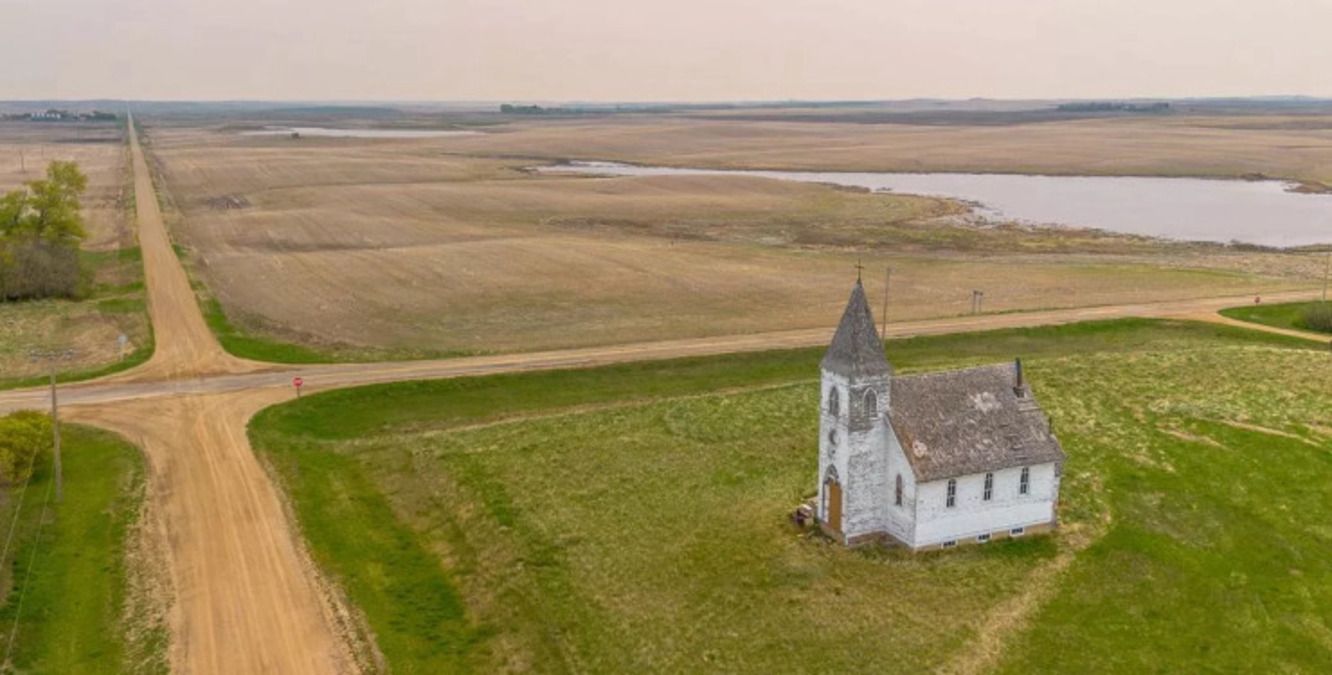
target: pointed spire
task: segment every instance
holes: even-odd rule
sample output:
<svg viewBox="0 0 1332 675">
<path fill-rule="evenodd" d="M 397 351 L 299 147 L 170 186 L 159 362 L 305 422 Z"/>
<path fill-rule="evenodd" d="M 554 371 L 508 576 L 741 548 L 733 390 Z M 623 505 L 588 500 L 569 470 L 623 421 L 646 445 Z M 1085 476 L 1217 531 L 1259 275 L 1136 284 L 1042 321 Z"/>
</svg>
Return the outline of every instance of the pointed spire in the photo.
<svg viewBox="0 0 1332 675">
<path fill-rule="evenodd" d="M 891 374 L 891 367 L 884 354 L 883 345 L 876 330 L 873 317 L 861 282 L 857 280 L 838 327 L 827 352 L 821 363 L 821 368 L 851 377 Z"/>
</svg>

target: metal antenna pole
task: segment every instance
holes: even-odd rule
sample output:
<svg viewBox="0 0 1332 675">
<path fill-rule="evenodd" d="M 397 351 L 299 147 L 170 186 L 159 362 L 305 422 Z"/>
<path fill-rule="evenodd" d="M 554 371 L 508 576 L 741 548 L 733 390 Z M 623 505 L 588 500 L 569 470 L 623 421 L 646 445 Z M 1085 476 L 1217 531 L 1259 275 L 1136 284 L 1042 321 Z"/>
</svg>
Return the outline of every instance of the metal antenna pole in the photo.
<svg viewBox="0 0 1332 675">
<path fill-rule="evenodd" d="M 55 495 L 57 503 L 62 500 L 63 490 L 63 481 L 60 427 L 58 413 L 58 401 L 56 381 L 55 363 L 53 360 L 50 367 L 51 409 L 53 432 L 53 466 L 55 477 Z"/>
</svg>

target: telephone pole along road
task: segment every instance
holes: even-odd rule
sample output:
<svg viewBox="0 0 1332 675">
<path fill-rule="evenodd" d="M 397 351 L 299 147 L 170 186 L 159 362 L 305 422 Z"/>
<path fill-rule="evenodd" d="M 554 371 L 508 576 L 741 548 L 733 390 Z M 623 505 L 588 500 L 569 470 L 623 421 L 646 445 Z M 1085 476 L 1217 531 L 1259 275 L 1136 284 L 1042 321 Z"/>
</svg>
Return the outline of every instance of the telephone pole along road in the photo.
<svg viewBox="0 0 1332 675">
<path fill-rule="evenodd" d="M 182 267 L 171 246 L 132 119 L 130 129 L 138 223 L 156 351 L 146 364 L 114 376 L 61 387 L 61 409 L 67 419 L 111 429 L 143 448 L 149 464 L 145 525 L 162 553 L 164 593 L 169 595 L 170 664 L 173 671 L 206 674 L 353 672 L 359 670 L 347 641 L 349 614 L 322 582 L 303 549 L 277 491 L 247 443 L 246 426 L 256 411 L 291 398 L 291 379 L 298 374 L 312 391 L 375 383 L 597 366 L 625 362 L 824 345 L 832 330 L 825 328 L 430 361 L 292 366 L 249 361 L 226 354 L 207 327 Z M 1184 318 L 1238 324 L 1215 313 L 1222 308 L 1252 302 L 1248 296 L 952 318 L 890 325 L 887 336 L 925 335 L 1128 317 Z M 45 388 L 0 392 L 0 411 L 43 408 L 51 402 Z M 1273 294 L 1271 301 L 1314 299 L 1316 291 Z M 1306 333 L 1241 324 L 1247 327 L 1324 340 Z"/>
</svg>

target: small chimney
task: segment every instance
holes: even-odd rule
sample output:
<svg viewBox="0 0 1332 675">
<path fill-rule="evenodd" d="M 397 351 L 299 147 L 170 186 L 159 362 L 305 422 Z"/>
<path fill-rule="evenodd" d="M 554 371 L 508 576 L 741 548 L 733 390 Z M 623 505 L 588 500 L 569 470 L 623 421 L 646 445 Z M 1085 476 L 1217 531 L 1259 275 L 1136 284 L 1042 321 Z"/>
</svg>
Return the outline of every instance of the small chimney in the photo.
<svg viewBox="0 0 1332 675">
<path fill-rule="evenodd" d="M 1015 359 L 1015 378 L 1014 393 L 1020 398 L 1026 397 L 1026 387 L 1021 359 L 1020 357 Z"/>
</svg>

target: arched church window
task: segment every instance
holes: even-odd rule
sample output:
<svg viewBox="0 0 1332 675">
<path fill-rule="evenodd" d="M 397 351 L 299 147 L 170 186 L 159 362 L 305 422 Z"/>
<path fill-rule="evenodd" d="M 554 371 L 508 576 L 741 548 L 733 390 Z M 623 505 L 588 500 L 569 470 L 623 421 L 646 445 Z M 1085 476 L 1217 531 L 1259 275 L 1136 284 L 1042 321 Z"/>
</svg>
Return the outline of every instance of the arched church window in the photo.
<svg viewBox="0 0 1332 675">
<path fill-rule="evenodd" d="M 870 416 L 877 415 L 878 407 L 877 395 L 874 389 L 867 389 L 864 395 L 863 401 L 865 413 Z"/>
<path fill-rule="evenodd" d="M 828 410 L 830 415 L 837 416 L 840 414 L 840 405 L 838 388 L 835 386 L 830 388 L 828 398 Z"/>
<path fill-rule="evenodd" d="M 903 505 L 903 492 L 904 482 L 901 474 L 900 473 L 896 475 L 895 496 L 895 505 L 899 507 Z"/>
</svg>

